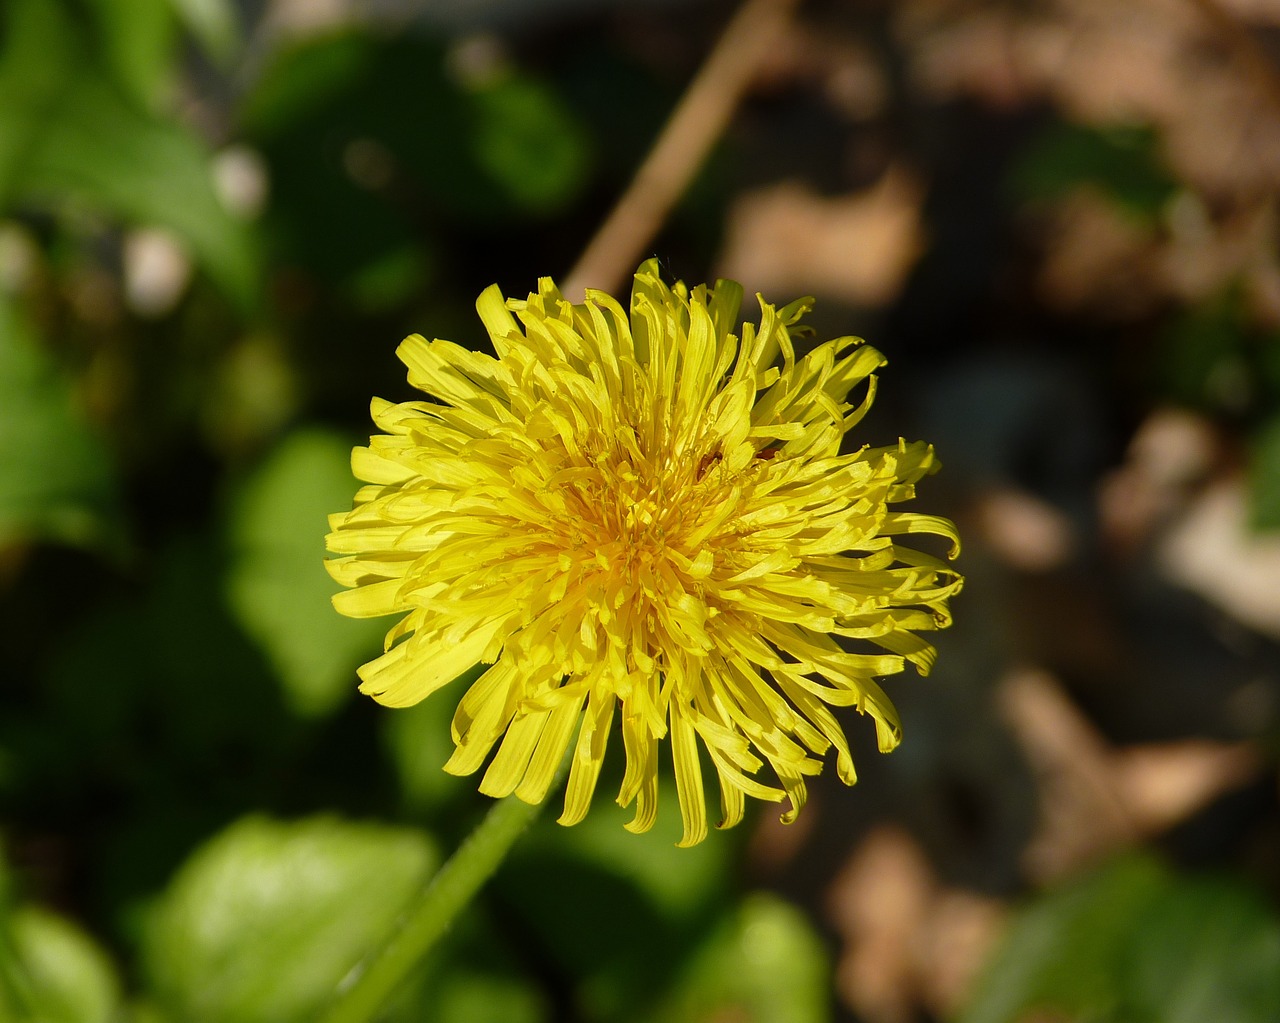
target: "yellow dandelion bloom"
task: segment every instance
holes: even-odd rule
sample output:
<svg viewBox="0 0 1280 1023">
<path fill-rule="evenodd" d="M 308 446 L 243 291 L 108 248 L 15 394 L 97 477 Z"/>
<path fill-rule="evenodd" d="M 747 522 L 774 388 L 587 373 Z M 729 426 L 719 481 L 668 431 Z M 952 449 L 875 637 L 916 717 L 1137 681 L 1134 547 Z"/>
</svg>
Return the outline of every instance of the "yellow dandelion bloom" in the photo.
<svg viewBox="0 0 1280 1023">
<path fill-rule="evenodd" d="M 524 301 L 506 300 L 493 285 L 476 302 L 497 357 L 414 335 L 398 348 L 411 384 L 433 400 L 371 405 L 380 434 L 353 452 L 353 471 L 363 482 L 352 511 L 330 517 L 328 570 L 346 588 L 334 601 L 350 617 L 404 615 L 387 636 L 384 654 L 360 668 L 361 690 L 387 706 L 414 705 L 477 663 L 489 666 L 460 700 L 451 729 L 456 748 L 445 770 L 467 775 L 487 764 L 480 791 L 541 802 L 571 741 L 574 747 L 561 824 L 582 820 L 591 799 L 617 715 L 627 763 L 618 802 L 637 806 L 630 830 L 645 831 L 655 821 L 660 745 L 669 738 L 686 846 L 704 839 L 707 829 L 700 744 L 719 778 L 722 828 L 741 820 L 746 796 L 791 803 L 783 819 L 795 819 L 830 747 L 846 785 L 857 777 L 846 738 L 831 708 L 851 706 L 874 719 L 880 751 L 894 749 L 902 736 L 896 710 L 875 679 L 913 664 L 923 674 L 936 654 L 920 633 L 943 627 L 961 578 L 941 559 L 899 544 L 904 534 L 937 533 L 959 550 L 955 527 L 943 518 L 894 510 L 937 465 L 931 446 L 913 442 L 841 453 L 842 439 L 871 406 L 882 355 L 855 337 L 839 337 L 797 358 L 791 335 L 811 299 L 776 309 L 760 299 L 761 323 L 736 326 L 743 288 L 726 280 L 709 289 L 665 285 L 651 260 L 636 273 L 629 311 L 601 291 L 572 306 L 548 278 Z"/>
</svg>

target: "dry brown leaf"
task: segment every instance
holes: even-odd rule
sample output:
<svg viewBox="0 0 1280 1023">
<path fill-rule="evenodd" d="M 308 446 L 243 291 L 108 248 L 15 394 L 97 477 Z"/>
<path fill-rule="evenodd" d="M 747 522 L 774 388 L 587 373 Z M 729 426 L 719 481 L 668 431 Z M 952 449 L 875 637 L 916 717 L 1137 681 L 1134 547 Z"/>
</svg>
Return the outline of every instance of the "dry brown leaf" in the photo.
<svg viewBox="0 0 1280 1023">
<path fill-rule="evenodd" d="M 1280 25 L 1280 0 L 1218 0 L 1220 6 L 1235 16 L 1245 21 L 1262 25 Z"/>
<path fill-rule="evenodd" d="M 1163 290 L 1158 277 L 1158 242 L 1153 231 L 1128 217 L 1112 202 L 1089 187 L 1081 187 L 1059 204 L 1046 226 L 1045 253 L 1037 281 L 1038 292 L 1048 305 L 1067 311 L 1088 307 L 1107 310 L 1113 315 L 1128 319 L 1148 312 L 1156 306 Z"/>
<path fill-rule="evenodd" d="M 978 497 L 975 521 L 983 542 L 996 556 L 1012 567 L 1026 572 L 1043 572 L 1062 566 L 1072 555 L 1076 546 L 1075 532 L 1069 518 L 1049 503 L 1025 491 L 1009 487 L 987 489 Z"/>
<path fill-rule="evenodd" d="M 1101 481 L 1098 493 L 1098 507 L 1101 529 L 1115 551 L 1131 555 L 1140 550 L 1158 528 L 1185 505 L 1193 487 L 1204 481 L 1220 455 L 1218 438 L 1212 423 L 1205 417 L 1187 410 L 1169 407 L 1154 410 L 1140 425 L 1129 444 L 1125 462 Z"/>
<path fill-rule="evenodd" d="M 1043 671 L 1025 670 L 1004 679 L 999 694 L 1001 709 L 1020 742 L 1031 765 L 1040 793 L 1040 827 L 1024 853 L 1023 864 L 1030 878 L 1044 884 L 1135 840 L 1139 833 L 1110 775 L 1111 751 L 1103 737 L 1075 707 L 1053 678 Z"/>
<path fill-rule="evenodd" d="M 960 1007 L 968 995 L 993 946 L 1001 935 L 1008 915 L 1007 907 L 997 899 L 961 889 L 943 889 L 933 899 L 929 916 L 921 932 L 922 946 L 921 980 L 923 1001 L 933 1014 L 941 1018 L 950 1018 Z"/>
<path fill-rule="evenodd" d="M 918 843 L 902 829 L 887 824 L 874 830 L 866 837 L 829 890 L 830 918 L 846 943 L 836 966 L 836 986 L 844 1002 L 871 1023 L 906 1023 L 914 1018 L 916 959 L 915 941 L 926 917 L 936 884 L 931 867 Z"/>
<path fill-rule="evenodd" d="M 1143 745 L 1117 751 L 1112 758 L 1118 791 L 1137 827 L 1142 833 L 1158 833 L 1180 822 L 1221 793 L 1240 786 L 1256 776 L 1262 765 L 1257 752 L 1251 745 L 1243 743 L 1231 744 L 1198 739 Z"/>
<path fill-rule="evenodd" d="M 904 21 L 899 23 L 899 34 L 906 45 L 912 79 L 919 90 L 929 96 L 946 99 L 961 93 L 975 95 L 996 106 L 1012 105 L 1027 99 L 1034 89 L 1034 80 L 1028 76 L 1021 50 L 1022 25 L 1007 11 L 986 9 L 956 21 Z"/>
<path fill-rule="evenodd" d="M 819 294 L 859 305 L 876 306 L 888 303 L 898 294 L 907 274 L 924 248 L 920 210 L 923 188 L 908 170 L 894 166 L 871 188 L 844 196 L 826 197 L 797 182 L 786 182 L 741 195 L 734 203 L 728 216 L 725 246 L 719 261 L 719 275 L 741 281 L 747 290 L 773 294 Z"/>
<path fill-rule="evenodd" d="M 1197 496 L 1162 538 L 1156 556 L 1167 579 L 1202 596 L 1241 623 L 1273 637 L 1280 638 L 1280 534 L 1254 532 L 1250 527 L 1249 494 L 1244 478 L 1230 477 L 1219 481 Z"/>
<path fill-rule="evenodd" d="M 1025 670 L 1010 676 L 1000 686 L 1001 707 L 1031 764 L 1040 788 L 1041 825 L 1023 857 L 1029 877 L 1040 885 L 1065 876 L 1116 849 L 1176 825 L 1222 794 L 1256 777 L 1263 761 L 1250 744 L 1191 740 L 1114 749 L 1077 708 L 1053 678 L 1043 671 Z"/>
<path fill-rule="evenodd" d="M 869 1023 L 901 1023 L 917 1019 L 921 1005 L 943 1017 L 957 1010 L 998 935 L 1007 912 L 1000 901 L 969 891 L 941 886 L 918 841 L 894 825 L 882 825 L 868 834 L 828 891 L 829 917 L 845 941 L 836 969 L 836 985 L 843 1001 Z"/>
</svg>

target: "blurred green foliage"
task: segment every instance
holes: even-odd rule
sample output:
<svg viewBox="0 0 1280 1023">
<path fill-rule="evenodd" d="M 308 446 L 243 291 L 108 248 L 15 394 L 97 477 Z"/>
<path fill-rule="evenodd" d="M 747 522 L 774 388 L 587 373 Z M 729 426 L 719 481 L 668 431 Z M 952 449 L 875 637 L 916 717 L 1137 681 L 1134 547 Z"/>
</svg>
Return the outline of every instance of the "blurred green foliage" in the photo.
<svg viewBox="0 0 1280 1023">
<path fill-rule="evenodd" d="M 43 0 L 14 0 L 5 6 L 6 29 L 0 67 L 0 211 L 36 207 L 58 213 L 73 204 L 129 222 L 166 226 L 185 241 L 212 278 L 244 308 L 254 301 L 259 280 L 250 232 L 220 202 L 214 190 L 206 148 L 182 121 L 156 112 L 151 102 L 166 72 L 174 42 L 161 24 L 169 12 L 162 0 L 144 3 L 98 4 L 99 25 L 86 25 L 71 5 Z"/>
<path fill-rule="evenodd" d="M 1253 520 L 1258 529 L 1280 530 L 1280 417 L 1274 417 L 1266 422 L 1258 432 L 1254 441 L 1250 467 L 1253 484 Z"/>
<path fill-rule="evenodd" d="M 282 823 L 253 816 L 239 821 L 209 842 L 184 865 L 150 913 L 142 950 L 143 966 L 158 1003 L 170 1019 L 235 1023 L 278 1023 L 315 1018 L 331 995 L 335 984 L 387 937 L 407 900 L 423 885 L 439 861 L 431 842 L 419 831 L 319 818 Z"/>
<path fill-rule="evenodd" d="M 1132 856 L 1116 861 L 1037 900 L 1014 921 L 971 1002 L 957 1023 L 1014 1023 L 1033 1009 L 1065 1012 L 1070 1019 L 1104 1023 L 1196 1023 L 1210 1019 L 1224 1023 L 1261 1023 L 1274 1019 L 1280 1004 L 1280 921 L 1259 893 L 1237 883 L 1219 879 L 1182 879 L 1148 857 Z"/>
<path fill-rule="evenodd" d="M 1280 529 L 1280 417 L 1280 334 L 1252 326 L 1240 289 L 1233 288 L 1203 304 L 1179 311 L 1169 318 L 1162 332 L 1161 390 L 1185 406 L 1204 410 L 1224 421 L 1243 424 L 1251 435 L 1247 468 L 1252 504 L 1252 527 L 1261 530 Z"/>
<path fill-rule="evenodd" d="M 352 671 L 386 630 L 386 622 L 334 618 L 329 599 L 337 589 L 323 568 L 323 538 L 328 514 L 351 499 L 350 446 L 332 433 L 314 430 L 293 430 L 241 486 L 229 515 L 229 561 L 226 578 L 228 604 L 238 623 L 266 655 L 293 711 L 303 717 L 332 713 L 351 693 Z"/>
<path fill-rule="evenodd" d="M 66 919 L 35 906 L 22 906 L 8 915 L 4 994 L 0 1009 L 6 1020 L 38 1019 L 44 1023 L 108 1023 L 117 1018 L 122 1002 L 120 983 L 108 955 L 82 930 Z"/>
<path fill-rule="evenodd" d="M 1157 218 L 1176 191 L 1177 184 L 1159 160 L 1157 133 L 1145 126 L 1127 125 L 1100 127 L 1055 122 L 1042 129 L 1028 144 L 1010 172 L 1010 186 L 1021 200 L 1040 202 L 1060 198 L 1073 189 L 1088 185 L 1105 195 L 1133 216 L 1148 221 Z"/>
<path fill-rule="evenodd" d="M 106 449 L 74 405 L 70 384 L 58 367 L 37 344 L 12 304 L 0 296 L 0 545 L 34 537 L 104 547 L 120 542 L 117 486 L 108 466 Z"/>
</svg>

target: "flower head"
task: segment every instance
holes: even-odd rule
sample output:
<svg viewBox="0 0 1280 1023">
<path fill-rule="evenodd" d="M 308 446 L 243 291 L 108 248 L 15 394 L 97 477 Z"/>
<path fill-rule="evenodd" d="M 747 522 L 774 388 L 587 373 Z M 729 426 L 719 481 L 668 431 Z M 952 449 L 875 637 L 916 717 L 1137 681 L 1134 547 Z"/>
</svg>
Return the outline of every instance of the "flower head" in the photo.
<svg viewBox="0 0 1280 1023">
<path fill-rule="evenodd" d="M 576 823 L 587 812 L 616 716 L 627 763 L 618 802 L 637 807 L 631 830 L 646 831 L 656 818 L 659 748 L 669 737 L 686 846 L 707 834 L 700 743 L 719 778 L 722 827 L 741 820 L 746 796 L 791 803 L 783 819 L 795 819 L 830 747 L 846 785 L 857 778 L 847 740 L 831 708 L 851 706 L 874 719 L 880 751 L 894 749 L 902 736 L 896 710 L 875 680 L 912 664 L 923 674 L 935 655 L 920 634 L 949 624 L 947 604 L 962 580 L 942 559 L 900 545 L 903 535 L 933 532 L 959 545 L 953 524 L 941 518 L 893 510 L 938 463 L 922 442 L 841 452 L 842 439 L 871 406 L 881 354 L 852 336 L 829 341 L 797 359 L 791 336 L 811 299 L 776 309 L 760 299 L 761 323 L 736 326 L 743 289 L 728 280 L 693 289 L 663 284 L 651 260 L 636 273 L 629 310 L 599 291 L 572 306 L 548 278 L 525 301 L 505 300 L 494 285 L 476 303 L 497 357 L 413 335 L 398 348 L 411 384 L 434 399 L 397 404 L 374 400 L 372 417 L 383 433 L 353 452 L 353 471 L 365 482 L 350 512 L 331 516 L 329 571 L 348 589 L 334 597 L 338 611 L 356 617 L 400 614 L 381 656 L 360 668 L 361 690 L 387 706 L 414 705 L 478 662 L 488 666 L 460 700 L 451 729 L 456 748 L 445 770 L 469 775 L 489 760 L 480 791 L 541 802 L 570 743 L 575 743 L 561 824 Z"/>
</svg>

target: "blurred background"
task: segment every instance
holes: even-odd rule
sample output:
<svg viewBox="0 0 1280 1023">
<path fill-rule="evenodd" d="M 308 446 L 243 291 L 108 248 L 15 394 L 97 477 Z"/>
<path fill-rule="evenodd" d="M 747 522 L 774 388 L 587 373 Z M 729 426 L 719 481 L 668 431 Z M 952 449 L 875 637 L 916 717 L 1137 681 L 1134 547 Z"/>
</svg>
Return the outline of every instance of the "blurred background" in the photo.
<svg viewBox="0 0 1280 1023">
<path fill-rule="evenodd" d="M 772 37 L 728 126 L 645 254 L 690 283 L 729 275 L 777 303 L 814 293 L 818 337 L 861 334 L 890 358 L 862 440 L 929 439 L 945 469 L 922 485 L 918 508 L 960 522 L 967 582 L 933 676 L 889 679 L 907 737 L 891 757 L 876 754 L 869 722 L 847 719 L 861 781 L 846 791 L 827 773 L 794 827 L 760 807 L 747 824 L 683 851 L 671 792 L 654 833 L 635 838 L 608 797 L 621 774 L 618 742 L 589 820 L 572 830 L 541 822 L 386 1019 L 456 1023 L 640 1021 L 938 1023 L 1273 1023 L 1280 1018 L 1280 206 L 1280 0 L 805 0 Z M 735 8 L 718 0 L 2 0 L 0 24 L 0 791 L 0 1018 L 73 1023 L 308 1020 L 485 808 L 474 781 L 441 773 L 458 684 L 413 710 L 390 712 L 355 694 L 355 672 L 390 623 L 340 620 L 321 563 L 326 514 L 350 506 L 349 449 L 369 436 L 368 398 L 410 399 L 393 347 L 411 331 L 483 347 L 473 298 L 492 281 L 515 297 L 568 270 L 626 185 Z"/>
</svg>

